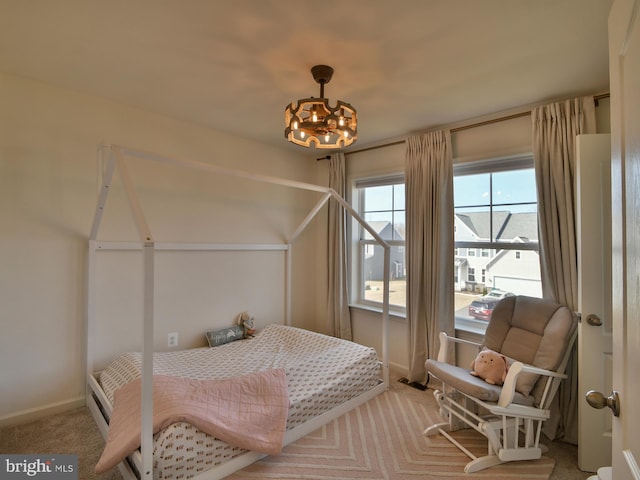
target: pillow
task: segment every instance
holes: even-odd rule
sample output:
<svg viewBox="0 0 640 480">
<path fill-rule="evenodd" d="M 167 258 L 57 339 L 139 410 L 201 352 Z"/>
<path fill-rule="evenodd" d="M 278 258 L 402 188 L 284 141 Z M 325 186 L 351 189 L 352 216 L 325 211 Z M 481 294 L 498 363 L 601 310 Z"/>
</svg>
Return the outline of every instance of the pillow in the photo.
<svg viewBox="0 0 640 480">
<path fill-rule="evenodd" d="M 244 327 L 236 325 L 234 326 L 215 330 L 207 331 L 206 336 L 209 346 L 209 347 L 213 347 L 239 340 L 245 337 Z"/>
</svg>

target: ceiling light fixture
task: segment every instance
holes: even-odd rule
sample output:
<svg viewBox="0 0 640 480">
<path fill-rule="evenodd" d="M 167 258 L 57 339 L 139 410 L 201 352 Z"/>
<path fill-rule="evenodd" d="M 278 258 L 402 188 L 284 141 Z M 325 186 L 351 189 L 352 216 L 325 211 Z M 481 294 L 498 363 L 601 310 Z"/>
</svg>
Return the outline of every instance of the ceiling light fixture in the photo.
<svg viewBox="0 0 640 480">
<path fill-rule="evenodd" d="M 338 100 L 336 107 L 330 107 L 328 99 L 324 98 L 324 86 L 331 80 L 333 73 L 333 68 L 325 65 L 316 65 L 310 70 L 316 82 L 320 84 L 320 98 L 309 98 L 301 99 L 288 105 L 285 110 L 285 137 L 291 142 L 308 148 L 313 144 L 315 148 L 326 149 L 344 148 L 352 144 L 357 138 L 357 113 L 354 107 L 345 102 Z"/>
</svg>

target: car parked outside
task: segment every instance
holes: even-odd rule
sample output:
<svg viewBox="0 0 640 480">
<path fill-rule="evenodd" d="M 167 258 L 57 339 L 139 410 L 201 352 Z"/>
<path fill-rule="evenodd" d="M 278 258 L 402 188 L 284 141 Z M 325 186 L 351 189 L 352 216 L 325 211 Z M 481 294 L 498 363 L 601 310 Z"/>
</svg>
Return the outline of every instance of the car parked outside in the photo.
<svg viewBox="0 0 640 480">
<path fill-rule="evenodd" d="M 494 289 L 486 294 L 483 298 L 494 299 L 500 299 L 511 296 L 515 296 L 514 295 L 513 293 L 497 289 Z"/>
<path fill-rule="evenodd" d="M 487 321 L 490 319 L 492 313 L 495 306 L 500 300 L 499 298 L 491 298 L 486 296 L 474 301 L 469 305 L 469 315 L 477 319 Z"/>
</svg>

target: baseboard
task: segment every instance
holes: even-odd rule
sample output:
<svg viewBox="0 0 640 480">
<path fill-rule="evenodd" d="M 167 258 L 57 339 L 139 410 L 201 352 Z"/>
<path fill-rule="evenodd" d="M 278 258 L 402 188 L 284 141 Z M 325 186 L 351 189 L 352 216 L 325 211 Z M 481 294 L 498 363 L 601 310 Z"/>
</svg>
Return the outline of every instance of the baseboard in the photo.
<svg viewBox="0 0 640 480">
<path fill-rule="evenodd" d="M 81 407 L 85 405 L 85 396 L 80 396 L 75 398 L 38 407 L 24 410 L 0 417 L 0 428 L 22 424 L 77 408 Z"/>
<path fill-rule="evenodd" d="M 398 364 L 393 362 L 389 362 L 389 367 L 392 371 L 393 370 L 402 376 L 407 376 L 409 372 L 409 370 L 407 366 Z"/>
</svg>

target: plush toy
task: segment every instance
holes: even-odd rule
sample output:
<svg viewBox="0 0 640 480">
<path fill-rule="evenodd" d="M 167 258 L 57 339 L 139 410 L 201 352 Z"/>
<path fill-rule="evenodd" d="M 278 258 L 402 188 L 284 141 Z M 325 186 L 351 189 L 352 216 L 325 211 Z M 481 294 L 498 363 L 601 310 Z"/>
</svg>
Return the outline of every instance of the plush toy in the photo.
<svg viewBox="0 0 640 480">
<path fill-rule="evenodd" d="M 252 316 L 250 316 L 248 312 L 244 312 L 239 315 L 237 321 L 238 325 L 242 326 L 244 330 L 244 338 L 251 338 L 255 336 L 256 330 L 254 326 L 254 320 Z"/>
<path fill-rule="evenodd" d="M 506 377 L 508 369 L 507 361 L 505 356 L 489 349 L 481 350 L 471 364 L 471 375 L 473 375 L 483 379 L 488 383 L 494 385 L 502 385 Z"/>
</svg>

